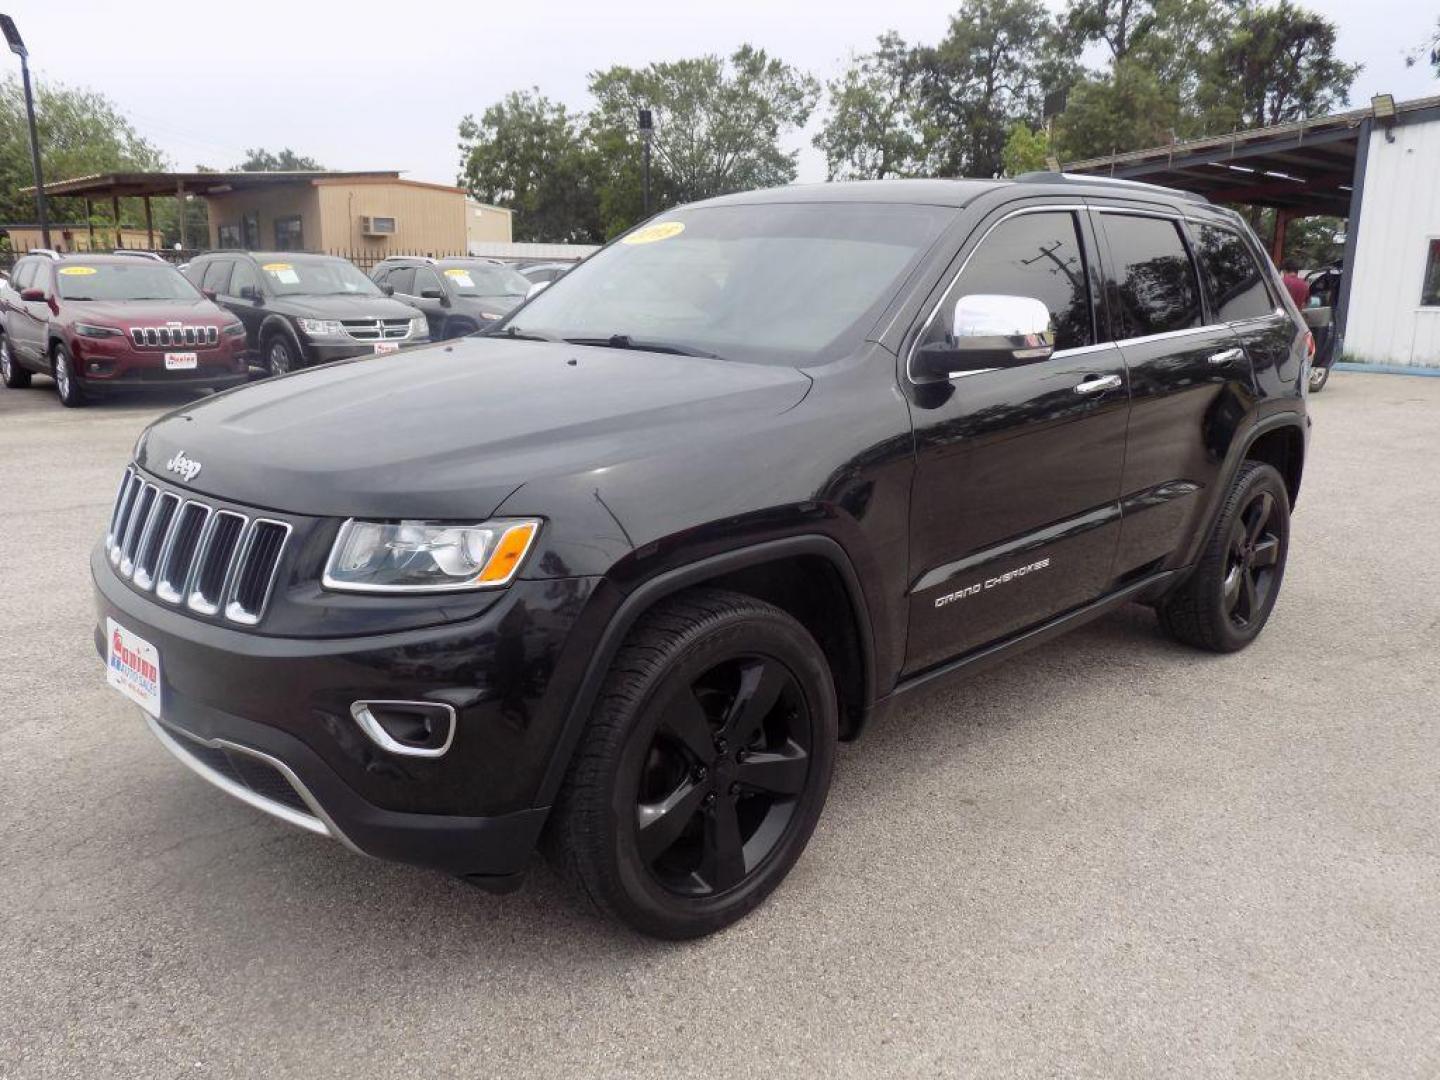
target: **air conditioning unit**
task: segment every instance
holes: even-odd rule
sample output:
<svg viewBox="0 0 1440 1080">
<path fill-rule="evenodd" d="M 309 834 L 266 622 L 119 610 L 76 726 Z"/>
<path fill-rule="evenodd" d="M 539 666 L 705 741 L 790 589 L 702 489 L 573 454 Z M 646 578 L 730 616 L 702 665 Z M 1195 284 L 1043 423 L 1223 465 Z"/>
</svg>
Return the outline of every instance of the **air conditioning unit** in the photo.
<svg viewBox="0 0 1440 1080">
<path fill-rule="evenodd" d="M 396 219 L 391 216 L 361 216 L 361 233 L 366 236 L 393 236 L 396 231 Z"/>
</svg>

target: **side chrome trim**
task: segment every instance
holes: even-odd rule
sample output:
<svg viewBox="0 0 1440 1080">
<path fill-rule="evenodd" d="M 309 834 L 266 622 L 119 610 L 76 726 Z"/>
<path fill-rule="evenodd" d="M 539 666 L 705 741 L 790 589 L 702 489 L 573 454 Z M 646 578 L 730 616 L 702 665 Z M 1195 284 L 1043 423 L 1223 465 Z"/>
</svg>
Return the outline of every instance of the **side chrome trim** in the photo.
<svg viewBox="0 0 1440 1080">
<path fill-rule="evenodd" d="M 203 779 L 235 798 L 254 808 L 307 831 L 336 839 L 352 850 L 364 854 L 336 825 L 292 769 L 281 760 L 263 752 L 222 739 L 206 740 L 163 724 L 147 713 L 143 713 L 148 727 L 157 740 L 180 762 Z M 307 814 L 263 796 L 223 775 L 188 752 L 180 739 L 192 741 L 211 748 L 242 754 L 253 758 L 277 770 L 293 788 L 312 813 Z"/>
</svg>

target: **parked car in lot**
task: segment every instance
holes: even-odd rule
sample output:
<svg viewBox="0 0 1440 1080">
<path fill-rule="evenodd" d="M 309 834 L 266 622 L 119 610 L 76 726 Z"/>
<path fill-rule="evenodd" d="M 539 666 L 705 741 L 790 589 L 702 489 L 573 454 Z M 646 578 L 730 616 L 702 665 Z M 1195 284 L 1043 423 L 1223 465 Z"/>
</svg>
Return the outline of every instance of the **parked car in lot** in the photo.
<svg viewBox="0 0 1440 1080">
<path fill-rule="evenodd" d="M 362 355 L 389 353 L 430 340 L 426 320 L 407 305 L 384 295 L 378 287 L 349 261 L 337 257 L 289 252 L 265 253 L 220 251 L 199 255 L 188 264 L 184 275 L 243 322 L 249 351 L 271 375 L 281 374 L 312 364 Z"/>
<path fill-rule="evenodd" d="M 144 710 L 151 732 L 190 769 L 255 807 L 373 855 L 439 868 L 496 891 L 515 887 L 538 843 L 597 906 L 649 935 L 687 938 L 723 928 L 762 902 L 800 857 L 826 799 L 837 744 L 921 687 L 980 669 L 1131 601 L 1149 604 L 1177 640 L 1216 653 L 1243 649 L 1262 631 L 1279 594 L 1307 448 L 1308 331 L 1242 218 L 1205 201 L 1145 185 L 1044 175 L 1013 181 L 904 181 L 781 188 L 725 197 L 668 212 L 603 249 L 495 329 L 395 365 L 336 366 L 206 401 L 156 421 L 142 436 L 91 564 L 98 598 L 97 642 L 113 684 Z"/>
<path fill-rule="evenodd" d="M 493 260 L 474 258 L 435 259 L 420 257 L 391 257 L 377 264 L 371 275 L 376 284 L 426 315 L 430 340 L 440 340 L 468 335 L 494 324 L 522 302 L 531 284 L 511 267 Z"/>
<path fill-rule="evenodd" d="M 183 276 L 163 262 L 104 254 L 61 255 L 47 254 L 19 258 L 9 281 L 0 287 L 0 379 L 9 388 L 28 387 L 34 372 L 52 376 L 62 403 L 76 407 L 95 396 L 119 391 L 164 388 L 223 388 L 244 382 L 247 378 L 243 328 L 237 320 L 201 294 Z"/>
<path fill-rule="evenodd" d="M 551 284 L 569 272 L 577 264 L 568 262 L 551 262 L 534 264 L 518 268 L 519 272 L 533 284 Z"/>
</svg>

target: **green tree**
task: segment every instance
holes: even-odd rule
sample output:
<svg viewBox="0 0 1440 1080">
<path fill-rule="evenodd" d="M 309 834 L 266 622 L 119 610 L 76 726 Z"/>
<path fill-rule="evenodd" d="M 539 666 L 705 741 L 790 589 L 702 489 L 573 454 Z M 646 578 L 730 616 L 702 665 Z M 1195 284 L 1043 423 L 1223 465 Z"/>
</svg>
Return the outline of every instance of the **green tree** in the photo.
<svg viewBox="0 0 1440 1080">
<path fill-rule="evenodd" d="M 1433 68 L 1436 77 L 1440 79 L 1440 19 L 1437 19 L 1436 29 L 1427 40 L 1406 55 L 1405 62 L 1408 68 L 1422 62 L 1428 62 Z"/>
<path fill-rule="evenodd" d="M 513 93 L 487 109 L 478 122 L 471 114 L 464 117 L 459 126 L 462 169 L 459 181 L 475 198 L 515 210 L 514 227 L 516 241 L 571 243 L 597 243 L 603 239 L 595 180 L 595 156 L 587 140 L 584 119 L 545 97 L 536 89 Z"/>
<path fill-rule="evenodd" d="M 139 134 L 114 103 L 100 93 L 47 80 L 35 84 L 37 124 L 45 179 L 50 182 L 92 174 L 120 170 L 156 170 L 165 168 L 165 157 Z M 36 214 L 33 194 L 19 191 L 34 184 L 23 88 L 17 76 L 11 75 L 0 81 L 0 220 L 9 222 L 34 221 Z M 81 221 L 85 213 L 82 199 L 50 199 L 48 208 L 51 221 Z M 135 221 L 135 211 L 128 200 L 122 203 L 122 220 Z"/>
<path fill-rule="evenodd" d="M 233 167 L 233 171 L 270 172 L 281 171 L 324 171 L 325 167 L 313 158 L 301 155 L 286 147 L 277 153 L 261 148 L 247 149 L 245 161 Z"/>
<path fill-rule="evenodd" d="M 1150 68 L 1132 58 L 1115 62 L 1111 71 L 1085 78 L 1071 90 L 1066 108 L 1057 120 L 1055 130 L 1056 151 L 1062 161 L 1073 161 L 1162 144 L 1169 141 L 1179 122 L 1180 110 L 1174 95 L 1168 92 Z"/>
<path fill-rule="evenodd" d="M 915 172 L 924 158 L 923 123 L 912 92 L 916 74 L 911 50 L 897 33 L 889 32 L 878 37 L 875 51 L 854 57 L 841 77 L 827 84 L 829 107 L 827 118 L 812 143 L 825 154 L 829 179 L 881 179 L 891 176 L 904 176 Z"/>
<path fill-rule="evenodd" d="M 1304 268 L 1315 268 L 1333 265 L 1342 259 L 1344 248 L 1343 240 L 1337 239 L 1345 235 L 1346 225 L 1344 219 L 1326 216 L 1318 216 L 1292 221 L 1287 225 L 1284 256 L 1295 258 Z"/>
<path fill-rule="evenodd" d="M 1040 0 L 964 0 L 940 44 L 915 51 L 918 99 L 924 118 L 928 171 L 936 175 L 984 177 L 997 176 L 1003 167 L 1002 154 L 1010 127 L 1017 120 L 1038 121 L 1043 91 L 1041 73 L 1051 51 L 1047 33 L 1051 18 Z"/>
<path fill-rule="evenodd" d="M 596 103 L 592 130 L 607 133 L 612 145 L 624 147 L 627 157 L 639 158 L 636 116 L 640 107 L 652 109 L 654 125 L 652 148 L 655 163 L 667 179 L 668 197 L 686 202 L 725 193 L 790 183 L 796 178 L 796 153 L 781 150 L 780 135 L 804 126 L 819 97 L 819 83 L 812 77 L 746 44 L 726 59 L 715 55 L 652 64 L 640 69 L 618 66 L 591 74 L 589 86 Z"/>
<path fill-rule="evenodd" d="M 1362 65 L 1345 63 L 1335 56 L 1336 28 L 1327 18 L 1283 0 L 1272 6 L 1249 1 L 1239 13 L 1233 29 L 1211 56 L 1206 94 L 1213 125 L 1227 122 L 1234 128 L 1262 127 L 1323 114 L 1343 105 Z"/>
<path fill-rule="evenodd" d="M 1004 176 L 1014 177 L 1027 172 L 1047 169 L 1050 150 L 1050 140 L 1045 129 L 1032 130 L 1025 122 L 1017 122 L 1011 126 L 1002 154 Z"/>
</svg>

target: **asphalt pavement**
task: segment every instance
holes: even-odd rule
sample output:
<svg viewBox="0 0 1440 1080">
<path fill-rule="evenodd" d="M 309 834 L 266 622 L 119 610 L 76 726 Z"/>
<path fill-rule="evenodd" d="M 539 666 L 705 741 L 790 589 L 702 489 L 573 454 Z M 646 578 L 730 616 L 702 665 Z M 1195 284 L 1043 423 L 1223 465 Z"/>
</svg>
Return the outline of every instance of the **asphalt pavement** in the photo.
<svg viewBox="0 0 1440 1080">
<path fill-rule="evenodd" d="M 1194 653 L 1161 637 L 1148 610 L 1129 608 L 981 676 L 932 692 L 842 751 L 828 807 L 809 849 L 786 884 L 754 916 L 712 939 L 680 945 L 649 942 L 592 917 L 541 864 L 521 894 L 497 898 L 432 873 L 366 860 L 234 802 L 178 766 L 147 732 L 137 709 L 107 687 L 93 645 L 88 561 L 134 439 L 148 420 L 184 398 L 61 409 L 47 379 L 0 395 L 0 1077 L 769 1077 L 774 1076 L 1435 1077 L 1440 1058 L 1440 379 L 1339 373 L 1312 403 L 1315 429 L 1284 588 L 1268 630 L 1248 652 L 1223 658 Z"/>
</svg>

